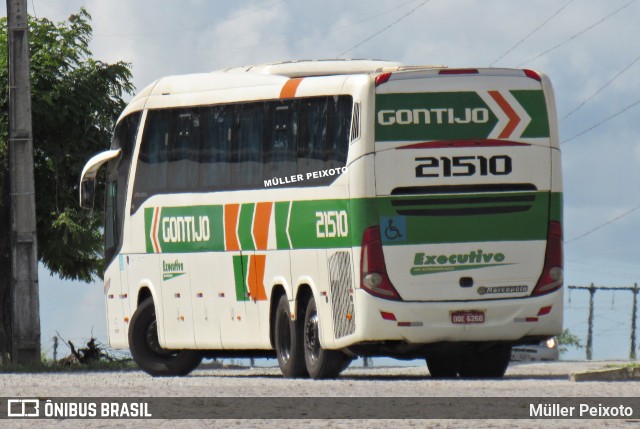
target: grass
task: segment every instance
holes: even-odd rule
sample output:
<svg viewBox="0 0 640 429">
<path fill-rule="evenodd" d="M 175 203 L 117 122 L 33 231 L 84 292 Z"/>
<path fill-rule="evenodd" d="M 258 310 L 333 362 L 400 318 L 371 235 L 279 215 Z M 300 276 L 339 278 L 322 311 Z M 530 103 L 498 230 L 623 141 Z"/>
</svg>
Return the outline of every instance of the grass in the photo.
<svg viewBox="0 0 640 429">
<path fill-rule="evenodd" d="M 609 368 L 625 368 L 640 369 L 640 362 L 629 362 L 631 363 L 623 364 L 610 364 L 606 366 Z"/>
<path fill-rule="evenodd" d="M 9 362 L 4 362 L 0 361 L 0 373 L 31 373 L 54 372 L 102 371 L 119 371 L 135 369 L 137 367 L 131 358 L 127 356 L 122 357 L 114 356 L 101 344 L 94 339 L 96 338 L 91 338 L 86 344 L 86 346 L 77 349 L 70 341 L 65 343 L 71 349 L 71 354 L 59 360 L 50 359 L 42 353 L 40 362 L 35 362 L 31 364 L 16 364 Z"/>
</svg>

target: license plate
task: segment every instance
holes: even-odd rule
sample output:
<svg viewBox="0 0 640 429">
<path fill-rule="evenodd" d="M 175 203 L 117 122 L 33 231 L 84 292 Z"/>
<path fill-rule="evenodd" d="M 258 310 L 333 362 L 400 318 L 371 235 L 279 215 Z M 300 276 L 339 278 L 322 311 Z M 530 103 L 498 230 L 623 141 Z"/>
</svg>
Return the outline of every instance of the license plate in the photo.
<svg viewBox="0 0 640 429">
<path fill-rule="evenodd" d="M 485 312 L 481 310 L 467 310 L 465 311 L 455 311 L 451 312 L 451 322 L 454 324 L 470 324 L 485 323 Z"/>
<path fill-rule="evenodd" d="M 511 358 L 512 360 L 521 361 L 529 361 L 531 360 L 531 356 L 529 354 L 525 353 L 521 353 L 515 352 L 517 353 L 512 353 Z"/>
</svg>

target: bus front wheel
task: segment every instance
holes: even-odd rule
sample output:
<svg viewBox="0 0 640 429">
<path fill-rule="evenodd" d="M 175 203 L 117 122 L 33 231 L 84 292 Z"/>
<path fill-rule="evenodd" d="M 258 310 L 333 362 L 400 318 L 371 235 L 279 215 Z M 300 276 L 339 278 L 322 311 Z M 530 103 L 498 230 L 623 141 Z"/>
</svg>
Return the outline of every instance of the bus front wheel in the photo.
<svg viewBox="0 0 640 429">
<path fill-rule="evenodd" d="M 336 350 L 328 350 L 321 347 L 319 335 L 319 322 L 317 309 L 314 297 L 309 300 L 306 310 L 304 328 L 304 351 L 306 366 L 310 376 L 314 379 L 327 379 L 336 378 L 348 365 L 350 358 L 340 351 Z"/>
<path fill-rule="evenodd" d="M 200 365 L 202 354 L 194 350 L 169 350 L 161 347 L 158 340 L 157 324 L 154 304 L 152 298 L 148 298 L 138 306 L 131 320 L 131 324 L 129 328 L 129 347 L 134 360 L 142 370 L 153 376 L 183 376 L 188 374 Z"/>
<path fill-rule="evenodd" d="M 291 319 L 291 314 L 288 300 L 286 294 L 280 297 L 275 316 L 275 347 L 279 366 L 284 377 L 287 378 L 296 378 L 309 376 L 305 367 L 303 346 L 302 327 L 299 318 L 293 321 Z"/>
</svg>

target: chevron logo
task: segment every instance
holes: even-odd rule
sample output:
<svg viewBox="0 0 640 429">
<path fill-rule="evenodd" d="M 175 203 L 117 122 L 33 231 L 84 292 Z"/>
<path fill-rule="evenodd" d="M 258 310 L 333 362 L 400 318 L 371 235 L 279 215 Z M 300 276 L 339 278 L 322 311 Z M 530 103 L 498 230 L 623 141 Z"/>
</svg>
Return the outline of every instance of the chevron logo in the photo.
<svg viewBox="0 0 640 429">
<path fill-rule="evenodd" d="M 162 253 L 162 249 L 158 239 L 159 226 L 160 222 L 161 208 L 156 206 L 153 210 L 153 215 L 152 220 L 153 218 L 152 226 L 150 230 L 150 238 L 153 248 L 154 253 Z"/>
<path fill-rule="evenodd" d="M 491 90 L 493 91 L 479 92 L 480 96 L 498 118 L 498 122 L 488 136 L 489 139 L 513 139 L 521 137 L 523 133 L 531 122 L 532 118 L 522 106 L 509 91 L 505 91 Z"/>
</svg>

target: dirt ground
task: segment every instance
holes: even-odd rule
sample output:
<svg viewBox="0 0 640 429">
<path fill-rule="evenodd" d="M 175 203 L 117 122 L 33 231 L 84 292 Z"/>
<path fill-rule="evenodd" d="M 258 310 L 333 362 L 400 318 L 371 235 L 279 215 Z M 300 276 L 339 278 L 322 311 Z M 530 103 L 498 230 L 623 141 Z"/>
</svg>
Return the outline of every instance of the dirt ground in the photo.
<svg viewBox="0 0 640 429">
<path fill-rule="evenodd" d="M 566 362 L 512 364 L 502 380 L 437 380 L 429 377 L 426 366 L 374 368 L 350 368 L 336 380 L 282 379 L 278 368 L 270 367 L 225 369 L 199 369 L 186 378 L 153 378 L 139 371 L 113 372 L 79 372 L 0 375 L 1 396 L 5 398 L 90 397 L 240 397 L 244 398 L 283 397 L 459 397 L 461 410 L 465 407 L 465 398 L 490 397 L 640 397 L 640 381 L 596 382 L 577 382 L 569 380 L 571 373 L 602 369 L 614 364 L 624 364 L 629 362 Z M 205 420 L 28 420 L 0 420 L 0 427 L 76 427 L 80 428 L 125 427 L 191 428 L 196 427 L 245 428 L 287 427 L 336 428 L 348 427 L 387 428 L 417 428 L 428 427 L 441 428 L 464 427 L 484 428 L 495 427 L 528 428 L 541 427 L 639 427 L 640 420 L 457 420 L 354 420 L 241 420 L 237 419 Z"/>
</svg>

